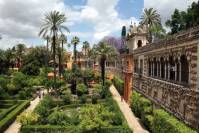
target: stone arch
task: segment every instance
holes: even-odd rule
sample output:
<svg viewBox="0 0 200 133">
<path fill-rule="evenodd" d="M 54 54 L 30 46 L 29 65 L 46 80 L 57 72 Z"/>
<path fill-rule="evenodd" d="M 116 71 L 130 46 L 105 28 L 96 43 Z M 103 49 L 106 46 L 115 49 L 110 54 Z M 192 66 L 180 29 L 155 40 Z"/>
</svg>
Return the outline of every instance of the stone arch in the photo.
<svg viewBox="0 0 200 133">
<path fill-rule="evenodd" d="M 170 56 L 169 59 L 169 66 L 171 67 L 167 68 L 171 70 L 169 70 L 170 74 L 170 80 L 175 80 L 175 62 L 173 56 Z"/>
<path fill-rule="evenodd" d="M 165 62 L 163 57 L 160 57 L 161 69 L 161 78 L 164 78 L 165 72 Z"/>
<path fill-rule="evenodd" d="M 186 55 L 182 55 L 180 59 L 181 67 L 181 82 L 188 83 L 189 79 L 189 63 L 187 59 L 187 56 Z"/>
</svg>

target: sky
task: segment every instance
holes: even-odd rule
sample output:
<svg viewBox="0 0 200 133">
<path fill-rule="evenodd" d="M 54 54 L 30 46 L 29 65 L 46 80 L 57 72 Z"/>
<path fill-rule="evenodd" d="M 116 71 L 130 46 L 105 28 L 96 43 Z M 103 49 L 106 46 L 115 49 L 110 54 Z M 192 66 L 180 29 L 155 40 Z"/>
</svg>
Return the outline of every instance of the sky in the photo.
<svg viewBox="0 0 200 133">
<path fill-rule="evenodd" d="M 109 36 L 120 37 L 121 33 L 121 29 L 123 25 L 129 27 L 131 21 L 136 23 L 137 25 L 140 20 L 140 17 L 144 8 L 148 8 L 152 7 L 157 10 L 161 17 L 162 23 L 169 19 L 175 8 L 177 8 L 181 10 L 185 10 L 192 2 L 198 0 L 0 0 L 0 35 L 2 38 L 0 41 L 0 49 L 5 49 L 10 48 L 19 43 L 24 43 L 28 47 L 45 45 L 45 41 L 38 36 L 40 29 L 41 24 L 43 23 L 44 15 L 49 12 L 55 10 L 59 11 L 67 16 L 67 21 L 63 25 L 67 26 L 70 30 L 70 33 L 65 33 L 68 39 L 69 44 L 73 36 L 78 36 L 80 39 L 80 45 L 84 41 L 88 41 L 91 45 L 96 43 L 104 37 Z M 80 50 L 81 45 L 78 46 Z"/>
</svg>

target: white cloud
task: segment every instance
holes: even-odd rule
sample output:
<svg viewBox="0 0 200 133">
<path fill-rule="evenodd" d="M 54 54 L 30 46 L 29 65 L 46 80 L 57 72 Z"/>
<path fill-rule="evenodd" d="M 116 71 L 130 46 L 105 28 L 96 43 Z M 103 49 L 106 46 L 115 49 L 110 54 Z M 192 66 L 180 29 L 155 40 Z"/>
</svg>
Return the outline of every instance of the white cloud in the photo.
<svg viewBox="0 0 200 133">
<path fill-rule="evenodd" d="M 70 27 L 76 24 L 80 24 L 84 23 L 93 27 L 92 31 L 85 33 L 76 31 L 72 31 L 68 35 L 72 36 L 76 35 L 83 38 L 91 38 L 91 42 L 96 42 L 101 39 L 105 36 L 109 35 L 115 32 L 119 32 L 120 36 L 120 30 L 123 25 L 129 26 L 131 20 L 138 22 L 134 17 L 127 19 L 121 19 L 118 14 L 119 14 L 116 9 L 117 3 L 118 5 L 119 0 L 87 0 L 86 5 L 84 6 L 80 6 L 74 5 L 73 7 L 64 4 L 64 0 L 6 0 L 0 0 L 0 34 L 6 37 L 4 39 L 0 40 L 0 44 L 6 44 L 6 47 L 0 45 L 0 48 L 6 48 L 15 44 L 20 40 L 26 42 L 26 39 L 32 40 L 37 39 L 38 41 L 38 34 L 41 23 L 45 13 L 53 10 L 57 10 L 65 13 L 69 21 L 64 24 Z"/>
<path fill-rule="evenodd" d="M 176 8 L 180 10 L 186 10 L 189 5 L 194 1 L 199 1 L 197 0 L 144 0 L 144 7 L 147 8 L 153 7 L 153 8 L 157 10 L 160 15 L 161 15 L 162 22 L 164 25 L 166 21 L 171 18 L 171 16 L 173 13 L 175 9 Z"/>
</svg>

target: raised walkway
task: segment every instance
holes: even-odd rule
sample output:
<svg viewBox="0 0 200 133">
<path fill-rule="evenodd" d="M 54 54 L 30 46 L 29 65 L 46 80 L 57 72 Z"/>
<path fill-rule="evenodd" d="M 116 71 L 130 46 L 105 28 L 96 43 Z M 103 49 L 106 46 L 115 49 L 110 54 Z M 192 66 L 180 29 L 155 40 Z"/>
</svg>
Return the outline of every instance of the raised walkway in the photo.
<svg viewBox="0 0 200 133">
<path fill-rule="evenodd" d="M 129 126 L 133 131 L 135 133 L 150 133 L 146 130 L 145 130 L 139 122 L 137 118 L 136 116 L 135 118 L 135 116 L 131 110 L 129 106 L 125 101 L 121 101 L 121 97 L 120 95 L 114 86 L 112 85 L 110 88 L 110 93 L 111 91 L 114 100 L 116 101 L 119 106 L 119 107 L 125 118 L 126 119 Z"/>
<path fill-rule="evenodd" d="M 20 123 L 15 120 L 8 128 L 8 129 L 5 130 L 4 133 L 19 133 L 21 127 L 21 123 Z M 30 106 L 26 109 L 23 111 L 28 111 L 32 110 L 33 111 L 43 97 L 39 98 L 40 97 L 36 97 L 32 102 L 31 100 Z"/>
</svg>

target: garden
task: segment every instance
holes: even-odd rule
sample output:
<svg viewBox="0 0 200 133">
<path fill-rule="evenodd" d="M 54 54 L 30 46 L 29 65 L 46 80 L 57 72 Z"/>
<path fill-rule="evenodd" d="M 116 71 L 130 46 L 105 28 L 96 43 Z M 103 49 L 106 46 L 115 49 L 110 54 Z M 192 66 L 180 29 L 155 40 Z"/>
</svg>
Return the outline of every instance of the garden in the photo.
<svg viewBox="0 0 200 133">
<path fill-rule="evenodd" d="M 0 78 L 0 124 L 0 132 L 4 131 L 7 127 L 8 128 L 11 123 L 15 120 L 16 116 L 26 108 L 30 103 L 31 99 L 34 99 L 37 95 L 37 91 L 39 91 L 40 87 L 43 83 L 42 84 L 43 80 L 42 76 L 32 76 L 24 75 L 23 73 L 19 72 L 12 72 L 11 75 L 1 75 Z"/>
<path fill-rule="evenodd" d="M 116 102 L 113 100 L 109 91 L 109 88 L 112 82 L 108 80 L 105 81 L 104 87 L 100 81 L 100 77 L 99 72 L 90 69 L 82 70 L 77 68 L 65 72 L 65 83 L 58 81 L 59 88 L 55 91 L 49 91 L 51 92 L 42 99 L 33 112 L 24 112 L 16 118 L 17 120 L 22 123 L 22 126 L 20 132 L 24 133 L 37 132 L 100 132 L 105 133 L 103 132 L 115 133 L 119 132 L 127 133 L 132 132 L 122 114 Z"/>
</svg>

